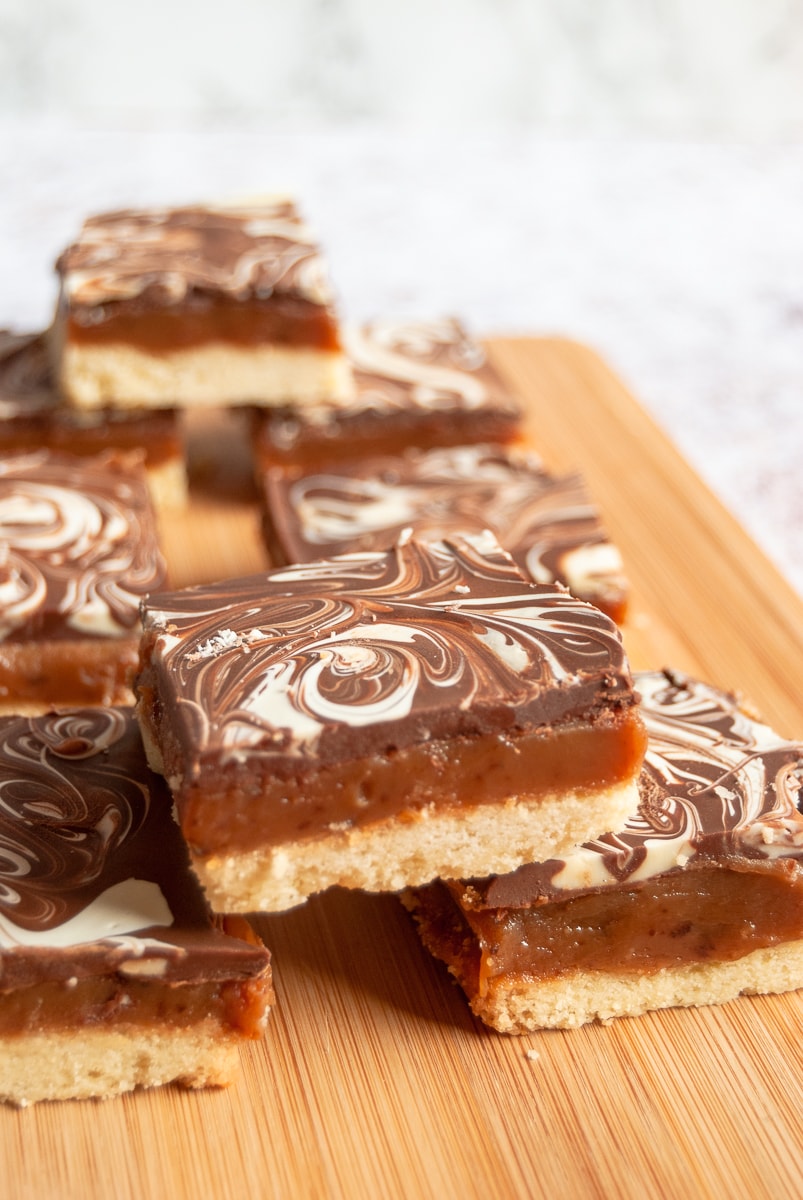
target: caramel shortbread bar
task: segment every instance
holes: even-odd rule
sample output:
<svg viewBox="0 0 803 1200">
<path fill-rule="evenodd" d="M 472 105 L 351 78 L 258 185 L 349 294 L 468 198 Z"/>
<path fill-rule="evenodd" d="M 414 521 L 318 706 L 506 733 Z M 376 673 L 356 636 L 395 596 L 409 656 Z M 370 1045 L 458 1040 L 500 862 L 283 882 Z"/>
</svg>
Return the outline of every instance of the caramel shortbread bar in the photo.
<svg viewBox="0 0 803 1200">
<path fill-rule="evenodd" d="M 139 455 L 107 454 L 84 459 L 43 451 L 0 457 L 0 712 L 20 712 L 62 705 L 131 703 L 130 678 L 137 663 L 140 600 L 152 589 L 165 586 L 165 565 L 158 546 L 153 507 Z"/>
<path fill-rule="evenodd" d="M 349 392 L 351 376 L 340 343 L 333 297 L 318 243 L 291 201 L 282 198 L 249 204 L 118 211 L 88 218 L 78 238 L 59 258 L 60 300 L 54 327 L 59 385 L 73 406 L 83 409 L 105 407 L 219 406 L 307 401 Z"/>
<path fill-rule="evenodd" d="M 313 404 L 284 406 L 255 414 L 254 449 L 258 471 L 276 462 L 308 466 L 349 457 L 394 453 L 407 446 L 427 447 L 487 441 L 507 443 L 520 434 L 521 410 L 487 359 L 484 350 L 455 318 L 435 320 L 378 320 L 344 331 L 344 344 L 353 370 L 354 390 L 350 398 L 325 397 Z"/>
<path fill-rule="evenodd" d="M 511 874 L 459 882 L 442 882 L 404 894 L 405 904 L 414 911 L 424 943 L 456 976 L 478 1017 L 501 1032 L 522 1033 L 546 1027 L 565 1027 L 668 1007 L 722 1003 L 746 993 L 777 993 L 803 987 L 803 744 L 788 742 L 742 709 L 734 696 L 674 672 L 636 674 L 649 741 L 641 779 L 639 808 L 618 832 L 591 841 L 568 854 L 523 866 Z"/>
<path fill-rule="evenodd" d="M 69 710 L 37 717 L 0 717 L 0 843 L 0 1099 L 22 1105 L 37 1101 L 99 1096 L 174 1082 L 193 1088 L 231 1083 L 237 1071 L 240 1044 L 262 1035 L 272 999 L 269 954 L 243 918 L 213 917 L 191 870 L 163 780 L 148 770 L 132 708 Z"/>
<path fill-rule="evenodd" d="M 143 608 L 142 668 L 138 677 L 139 713 L 151 764 L 167 776 L 196 869 L 214 906 L 227 911 L 284 909 L 331 885 L 391 891 L 444 874 L 476 874 L 492 861 L 500 871 L 532 858 L 537 847 L 554 853 L 622 818 L 633 806 L 645 738 L 619 633 L 606 616 L 557 587 L 531 586 L 488 534 L 478 539 L 431 543 L 405 539 L 387 553 L 366 552 L 150 598 Z"/>
<path fill-rule="evenodd" d="M 331 463 L 317 471 L 276 465 L 265 470 L 261 478 L 266 542 L 273 563 L 302 562 L 359 549 L 387 549 L 407 526 L 421 539 L 438 539 L 460 531 L 471 533 L 491 529 L 527 575 L 539 584 L 559 581 L 621 623 L 626 613 L 627 587 L 620 552 L 608 538 L 582 478 L 575 473 L 558 477 L 548 473 L 534 456 L 499 446 L 469 445 Z"/>
<path fill-rule="evenodd" d="M 183 441 L 178 414 L 175 409 L 155 409 L 143 412 L 108 409 L 79 412 L 66 405 L 53 383 L 48 334 L 16 334 L 0 329 L 0 454 L 48 449 L 83 457 L 92 456 L 110 450 L 142 452 L 151 494 L 159 506 L 180 507 L 187 502 L 187 486 Z"/>
</svg>

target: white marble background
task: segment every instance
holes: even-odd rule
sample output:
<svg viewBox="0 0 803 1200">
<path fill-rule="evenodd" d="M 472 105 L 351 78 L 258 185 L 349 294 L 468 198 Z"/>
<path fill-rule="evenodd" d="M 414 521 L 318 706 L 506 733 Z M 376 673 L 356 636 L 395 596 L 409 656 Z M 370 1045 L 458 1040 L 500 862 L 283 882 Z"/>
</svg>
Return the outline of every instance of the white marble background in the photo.
<svg viewBox="0 0 803 1200">
<path fill-rule="evenodd" d="M 0 0 L 0 322 L 27 329 L 48 321 L 55 295 L 52 261 L 86 213 L 116 205 L 182 200 L 280 187 L 296 191 L 324 239 L 348 317 L 397 312 L 461 314 L 476 332 L 557 332 L 589 342 L 611 362 L 797 588 L 803 587 L 803 0 L 414 0 L 402 5 L 370 0 L 230 0 L 226 5 L 148 0 L 125 6 L 81 0 Z"/>
<path fill-rule="evenodd" d="M 803 136 L 803 0 L 213 0 L 141 0 L 123 5 L 110 0 L 0 0 L 0 111 L 65 112 L 85 120 L 112 122 L 172 120 L 301 123 L 372 119 L 408 128 L 527 125 L 551 134 L 611 134 L 762 138 Z"/>
</svg>

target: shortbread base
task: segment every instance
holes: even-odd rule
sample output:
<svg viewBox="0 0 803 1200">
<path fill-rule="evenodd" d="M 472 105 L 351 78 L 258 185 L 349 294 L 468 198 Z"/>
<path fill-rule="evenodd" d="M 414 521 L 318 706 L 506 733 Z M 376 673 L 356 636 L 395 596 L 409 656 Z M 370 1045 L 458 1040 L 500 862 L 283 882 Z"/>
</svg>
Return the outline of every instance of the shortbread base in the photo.
<svg viewBox="0 0 803 1200">
<path fill-rule="evenodd" d="M 121 343 L 108 345 L 68 344 L 62 348 L 58 371 L 60 388 L 73 408 L 87 410 L 109 407 L 119 410 L 172 407 L 222 407 L 246 404 L 260 407 L 290 402 L 300 403 L 350 395 L 352 385 L 349 365 L 343 352 L 276 345 L 248 348 L 215 343 L 155 354 Z"/>
<path fill-rule="evenodd" d="M 186 508 L 189 499 L 187 474 L 184 459 L 171 460 L 157 466 L 146 466 L 146 478 L 151 497 L 157 509 L 175 510 Z"/>
<path fill-rule="evenodd" d="M 144 1030 L 132 1027 L 110 1029 L 52 1030 L 0 1038 L 0 1099 L 22 1107 L 40 1101 L 114 1096 L 129 1091 L 175 1083 L 187 1088 L 222 1087 L 233 1083 L 239 1070 L 239 1044 L 242 1039 L 210 1018 L 189 1029 Z"/>
<path fill-rule="evenodd" d="M 803 940 L 794 943 L 758 949 L 735 961 L 697 963 L 663 969 L 651 974 L 604 973 L 576 971 L 568 975 L 542 982 L 523 980 L 493 982 L 486 996 L 469 998 L 472 1011 L 487 1024 L 501 1032 L 519 1034 L 547 1028 L 573 1028 L 594 1021 L 605 1021 L 626 1016 L 639 1016 L 651 1011 L 673 1007 L 693 1007 L 723 1004 L 745 994 L 779 994 L 803 987 Z"/>
</svg>

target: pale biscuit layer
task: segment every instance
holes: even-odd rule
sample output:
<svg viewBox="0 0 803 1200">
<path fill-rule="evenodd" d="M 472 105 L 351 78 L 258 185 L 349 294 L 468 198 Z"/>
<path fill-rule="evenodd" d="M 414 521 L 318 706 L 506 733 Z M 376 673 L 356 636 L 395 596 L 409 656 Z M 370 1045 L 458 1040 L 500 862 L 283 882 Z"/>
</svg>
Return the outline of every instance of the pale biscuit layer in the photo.
<svg viewBox="0 0 803 1200">
<path fill-rule="evenodd" d="M 185 508 L 189 500 L 187 476 L 184 459 L 178 458 L 153 466 L 146 466 L 146 477 L 151 497 L 157 509 L 178 509 Z"/>
<path fill-rule="evenodd" d="M 174 1083 L 190 1088 L 228 1085 L 235 1081 L 239 1065 L 239 1039 L 211 1018 L 188 1029 L 84 1028 L 77 1030 L 48 1030 L 0 1038 L 0 1100 L 23 1106 L 40 1101 L 112 1096 L 138 1088 L 147 1088 Z"/>
<path fill-rule="evenodd" d="M 63 345 L 58 368 L 59 385 L 72 407 L 86 411 L 108 406 L 117 409 L 226 406 L 242 404 L 261 406 L 347 397 L 352 391 L 351 371 L 343 352 L 276 346 L 242 348 L 216 343 L 156 355 L 122 344 L 106 346 Z"/>
<path fill-rule="evenodd" d="M 573 1028 L 594 1020 L 604 1021 L 624 1016 L 637 1016 L 661 1008 L 701 1006 L 726 1003 L 744 994 L 778 994 L 803 987 L 803 940 L 756 950 L 734 961 L 697 963 L 665 968 L 649 973 L 573 971 L 546 981 L 501 978 L 492 982 L 486 995 L 469 997 L 472 1011 L 486 1023 L 501 1032 L 519 1034 L 547 1028 Z"/>
</svg>

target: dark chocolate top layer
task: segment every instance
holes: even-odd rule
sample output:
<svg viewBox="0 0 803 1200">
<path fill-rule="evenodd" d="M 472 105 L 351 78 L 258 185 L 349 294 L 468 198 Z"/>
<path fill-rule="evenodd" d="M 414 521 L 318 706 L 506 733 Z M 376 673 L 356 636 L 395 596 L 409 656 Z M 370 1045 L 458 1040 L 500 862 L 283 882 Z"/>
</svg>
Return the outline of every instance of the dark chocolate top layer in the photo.
<svg viewBox="0 0 803 1200">
<path fill-rule="evenodd" d="M 490 446 L 462 446 L 345 462 L 314 473 L 279 466 L 267 470 L 263 480 L 265 499 L 274 532 L 288 562 L 301 562 L 360 549 L 387 549 L 407 526 L 423 539 L 437 539 L 460 532 L 474 533 L 490 528 L 526 573 L 537 583 L 561 582 L 583 598 L 624 595 L 626 587 L 620 554 L 606 536 L 580 475 L 551 476 L 535 458 Z"/>
<path fill-rule="evenodd" d="M 406 537 L 389 553 L 368 552 L 281 569 L 243 579 L 153 597 L 144 607 L 145 652 L 163 713 L 168 713 L 190 775 L 202 762 L 261 754 L 284 766 L 362 756 L 445 736 L 512 730 L 592 718 L 606 719 L 635 703 L 619 632 L 606 616 L 557 587 L 530 585 L 489 533 L 477 538 L 426 544 Z"/>
<path fill-rule="evenodd" d="M 682 675 L 666 671 L 635 674 L 649 741 L 641 776 L 639 810 L 620 831 L 584 845 L 565 858 L 524 866 L 511 874 L 471 882 L 464 897 L 470 908 L 524 907 L 618 886 L 628 886 L 662 873 L 692 869 L 715 860 L 727 863 L 747 859 L 769 862 L 780 858 L 803 859 L 803 744 L 787 741 L 744 711 L 734 696 Z"/>
<path fill-rule="evenodd" d="M 356 399 L 361 408 L 372 408 L 381 413 L 402 409 L 477 411 L 492 405 L 519 413 L 519 406 L 507 392 L 498 376 L 488 362 L 483 348 L 471 338 L 458 319 L 447 318 L 439 320 L 376 320 L 346 331 L 345 347 L 354 371 Z"/>
<path fill-rule="evenodd" d="M 34 718 L 0 717 L 0 992 L 40 982 L 118 973 L 143 979 L 200 982 L 205 980 L 254 978 L 265 972 L 269 956 L 263 947 L 229 936 L 208 908 L 199 884 L 190 870 L 188 853 L 171 814 L 171 799 L 163 780 L 149 771 L 132 708 L 78 709 Z"/>
<path fill-rule="evenodd" d="M 85 459 L 39 451 L 0 458 L 0 640 L 36 637 L 118 636 L 132 632 L 138 622 L 139 601 L 151 590 L 165 585 L 165 565 L 158 547 L 154 514 L 139 456 L 109 453 Z"/>
<path fill-rule="evenodd" d="M 342 339 L 353 370 L 354 392 L 348 397 L 326 400 L 264 414 L 263 436 L 277 442 L 281 450 L 289 450 L 306 429 L 319 432 L 328 425 L 371 413 L 386 420 L 395 416 L 415 417 L 492 412 L 506 416 L 513 424 L 520 416 L 520 408 L 488 362 L 483 348 L 470 337 L 459 321 L 449 318 L 437 320 L 376 320 L 356 328 L 346 328 Z"/>
<path fill-rule="evenodd" d="M 62 281 L 62 297 L 79 321 L 83 310 L 135 299 L 154 307 L 179 305 L 194 291 L 240 299 L 266 299 L 280 295 L 319 305 L 331 305 L 333 298 L 319 246 L 291 200 L 278 198 L 250 204 L 117 211 L 91 217 L 85 222 L 77 241 L 63 252 L 56 265 Z M 97 320 L 97 314 L 89 313 L 86 320 Z"/>
<path fill-rule="evenodd" d="M 0 420 L 7 421 L 22 417 L 47 414 L 57 405 L 57 396 L 52 386 L 50 362 L 45 334 L 16 334 L 0 328 Z"/>
</svg>

